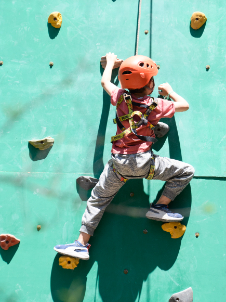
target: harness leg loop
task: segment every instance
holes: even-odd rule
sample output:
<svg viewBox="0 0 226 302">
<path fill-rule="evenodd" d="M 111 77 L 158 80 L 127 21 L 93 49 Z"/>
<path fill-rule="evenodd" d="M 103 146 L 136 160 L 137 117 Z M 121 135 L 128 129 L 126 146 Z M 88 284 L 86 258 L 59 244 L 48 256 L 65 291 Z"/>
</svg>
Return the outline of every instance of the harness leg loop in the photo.
<svg viewBox="0 0 226 302">
<path fill-rule="evenodd" d="M 155 161 L 153 155 L 152 157 L 152 163 L 154 164 L 151 164 L 148 176 L 147 175 L 146 179 L 151 180 L 153 179 L 155 170 Z"/>
<path fill-rule="evenodd" d="M 115 173 L 116 174 L 120 177 L 120 181 L 124 182 L 125 183 L 129 180 L 125 178 L 115 169 L 114 163 L 113 165 L 113 170 Z"/>
</svg>

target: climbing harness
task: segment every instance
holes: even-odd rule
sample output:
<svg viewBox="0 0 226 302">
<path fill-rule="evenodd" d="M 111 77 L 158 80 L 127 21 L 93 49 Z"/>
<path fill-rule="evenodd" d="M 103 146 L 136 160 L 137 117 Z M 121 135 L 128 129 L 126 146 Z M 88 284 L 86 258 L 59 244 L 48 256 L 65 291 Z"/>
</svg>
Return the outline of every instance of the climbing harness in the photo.
<svg viewBox="0 0 226 302">
<path fill-rule="evenodd" d="M 116 109 L 116 117 L 113 121 L 119 128 L 122 132 L 116 135 L 111 137 L 111 141 L 112 143 L 132 133 L 137 136 L 141 140 L 155 143 L 157 140 L 156 138 L 148 136 L 138 135 L 136 129 L 143 125 L 145 125 L 152 129 L 155 127 L 148 121 L 149 114 L 157 107 L 158 103 L 156 98 L 153 99 L 151 105 L 146 105 L 137 103 L 132 101 L 132 97 L 129 93 L 125 93 L 120 96 L 117 102 Z M 124 100 L 127 105 L 129 113 L 125 115 L 118 117 L 117 112 L 118 107 Z M 153 155 L 151 156 L 152 164 L 148 175 L 146 179 L 151 180 L 153 177 L 155 168 Z M 113 170 L 120 178 L 121 182 L 125 182 L 129 179 L 123 177 L 115 168 L 113 164 Z M 144 114 L 139 111 L 133 111 L 133 105 L 138 107 L 147 109 Z M 130 127 L 126 129 L 125 128 L 122 123 L 124 120 L 129 120 Z M 133 117 L 137 114 L 140 118 L 139 122 L 135 123 Z"/>
<path fill-rule="evenodd" d="M 155 97 L 150 106 L 148 105 L 140 104 L 132 101 L 131 95 L 127 93 L 123 93 L 118 100 L 116 107 L 116 118 L 112 121 L 117 124 L 119 128 L 122 132 L 116 135 L 111 137 L 111 142 L 117 141 L 118 140 L 131 133 L 132 133 L 137 136 L 141 140 L 155 143 L 157 140 L 156 138 L 148 136 L 138 135 L 136 129 L 140 127 L 141 125 L 145 125 L 152 129 L 155 127 L 148 121 L 148 117 L 153 110 L 157 107 L 158 103 L 157 99 Z M 118 117 L 117 113 L 117 109 L 118 107 L 124 100 L 126 104 L 127 104 L 129 113 L 120 117 Z M 143 108 L 147 109 L 145 113 L 143 114 L 142 112 L 138 111 L 133 111 L 133 105 Z M 121 122 L 126 120 L 129 120 L 130 127 L 126 129 L 125 128 Z M 136 114 L 140 117 L 140 121 L 136 123 L 135 123 L 133 118 Z"/>
</svg>

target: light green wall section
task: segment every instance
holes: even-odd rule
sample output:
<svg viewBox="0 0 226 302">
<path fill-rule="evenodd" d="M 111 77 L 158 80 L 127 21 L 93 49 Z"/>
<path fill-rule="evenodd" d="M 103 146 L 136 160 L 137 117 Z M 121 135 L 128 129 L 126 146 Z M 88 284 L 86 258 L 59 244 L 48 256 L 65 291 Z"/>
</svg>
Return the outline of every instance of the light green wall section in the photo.
<svg viewBox="0 0 226 302">
<path fill-rule="evenodd" d="M 112 120 L 116 114 L 100 84 L 102 70 L 99 62 L 101 57 L 111 50 L 123 59 L 134 55 L 137 23 L 138 1 L 123 0 L 73 1 L 5 1 L 0 2 L 1 49 L 0 58 L 4 63 L 0 68 L 0 234 L 9 233 L 19 238 L 22 243 L 6 251 L 0 250 L 0 301 L 9 302 L 82 302 L 114 302 L 118 301 L 135 302 L 167 301 L 172 294 L 191 286 L 194 291 L 194 302 L 225 301 L 225 240 L 224 197 L 226 172 L 224 119 L 226 106 L 224 100 L 225 84 L 225 6 L 223 0 L 201 2 L 176 0 L 172 2 L 142 0 L 139 54 L 150 56 L 161 66 L 156 81 L 154 96 L 157 96 L 157 86 L 165 81 L 171 83 L 174 90 L 187 99 L 190 105 L 190 110 L 166 121 L 170 126 L 168 137 L 159 140 L 154 147 L 156 153 L 190 163 L 196 168 L 196 177 L 171 206 L 185 215 L 186 234 L 180 239 L 174 240 L 161 229 L 161 223 L 147 220 L 145 214 L 149 204 L 161 193 L 163 182 L 141 180 L 129 181 L 117 195 L 107 210 L 91 242 L 90 261 L 81 261 L 74 271 L 63 270 L 58 264 L 58 256 L 52 248 L 57 244 L 69 243 L 77 238 L 82 216 L 90 193 L 81 191 L 76 185 L 76 179 L 82 175 L 99 176 L 110 156 L 111 145 L 110 137 L 117 130 Z M 28 146 L 28 140 L 44 138 L 51 135 L 56 141 L 43 160 L 37 160 L 40 154 Z M 190 30 L 190 16 L 197 10 L 203 11 L 208 19 L 202 34 Z M 53 40 L 54 31 L 46 25 L 48 16 L 53 11 L 60 11 L 63 18 L 62 27 Z M 113 79 L 118 86 L 117 71 L 113 72 Z M 35 230 L 38 224 L 43 225 L 40 231 Z M 54 62 L 53 68 L 48 67 L 50 60 Z M 204 70 L 206 65 L 212 66 L 209 71 Z M 195 237 L 195 231 L 200 233 L 199 239 Z M 127 276 L 122 272 L 128 268 Z M 150 33 L 144 35 L 146 28 Z M 132 191 L 135 195 L 130 197 Z"/>
<path fill-rule="evenodd" d="M 102 111 L 108 121 L 104 160 L 108 159 L 111 146 L 109 136 L 115 133 L 115 127 L 111 121 L 114 116 L 114 109 L 103 103 L 102 89 L 100 85 L 101 71 L 99 63 L 100 57 L 110 50 L 123 59 L 134 54 L 137 11 L 137 3 L 125 1 L 72 2 L 68 1 L 63 4 L 50 2 L 44 5 L 41 0 L 29 5 L 15 1 L 1 4 L 2 19 L 1 24 L 3 35 L 1 41 L 2 45 L 1 58 L 5 63 L 1 68 L 1 88 L 0 92 L 1 102 L 1 135 L 2 136 L 0 171 L 29 171 L 27 160 L 27 140 L 51 134 L 59 145 L 56 151 L 58 155 L 51 160 L 47 158 L 44 164 L 40 162 L 32 166 L 32 171 L 48 171 L 55 172 L 54 167 L 64 162 L 63 172 L 91 172 L 93 158 L 88 154 L 93 154 Z M 185 5 L 179 1 L 173 4 L 166 4 L 162 1 L 153 2 L 151 9 L 150 0 L 144 0 L 142 4 L 139 54 L 149 55 L 151 50 L 153 59 L 162 66 L 156 79 L 156 85 L 168 81 L 176 91 L 186 98 L 190 104 L 190 111 L 176 115 L 176 126 L 179 134 L 183 160 L 192 163 L 196 168 L 196 174 L 201 176 L 225 176 L 225 161 L 224 150 L 225 146 L 224 127 L 219 127 L 224 121 L 225 104 L 224 100 L 224 79 L 226 75 L 223 38 L 225 33 L 224 18 L 218 19 L 218 3 L 209 3 L 197 6 L 191 1 Z M 189 19 L 195 8 L 204 11 L 209 19 L 200 38 L 194 37 L 189 28 Z M 63 25 L 55 39 L 48 37 L 47 16 L 53 9 L 61 12 L 63 16 Z M 169 155 L 167 142 L 160 154 Z M 51 70 L 48 65 L 51 60 L 55 63 Z M 209 71 L 204 70 L 207 63 L 212 67 Z M 149 35 L 144 34 L 144 29 L 149 29 Z M 73 163 L 68 164 L 68 157 Z M 157 96 L 157 88 L 153 94 Z M 79 159 L 79 165 L 74 155 Z M 152 19 L 149 17 L 152 10 Z"/>
<path fill-rule="evenodd" d="M 190 107 L 188 112 L 180 114 L 176 114 L 176 125 L 179 136 L 183 160 L 192 164 L 196 170 L 196 175 L 203 176 L 226 176 L 226 171 L 225 167 L 226 161 L 225 156 L 226 140 L 224 127 L 226 106 L 224 93 L 225 91 L 226 64 L 225 57 L 225 43 L 224 38 L 226 30 L 226 21 L 224 17 L 226 8 L 221 1 L 204 1 L 200 2 L 194 1 L 180 1 L 168 2 L 161 0 L 159 1 L 153 1 L 152 52 L 152 56 L 161 67 L 156 83 L 168 82 L 172 84 L 173 89 L 189 101 Z M 205 13 L 207 17 L 207 22 L 202 35 L 198 37 L 200 34 L 190 28 L 190 17 L 194 11 L 200 11 Z M 167 144 L 165 144 L 165 148 L 162 149 L 161 154 L 166 154 Z M 210 70 L 206 71 L 205 66 L 210 65 Z"/>
<path fill-rule="evenodd" d="M 78 174 L 70 175 L 64 174 L 54 180 L 54 176 L 50 174 L 35 174 L 28 175 L 12 175 L 10 180 L 15 181 L 19 178 L 21 182 L 17 185 L 1 174 L 1 183 L 5 185 L 1 193 L 4 201 L 1 208 L 1 233 L 8 232 L 21 239 L 18 249 L 13 247 L 8 251 L 1 250 L 1 256 L 5 261 L 1 261 L 1 280 L 0 293 L 4 301 L 123 301 L 167 301 L 173 293 L 192 286 L 194 293 L 195 301 L 224 300 L 225 292 L 223 285 L 225 266 L 224 252 L 225 246 L 224 234 L 226 225 L 222 214 L 226 210 L 225 205 L 220 201 L 224 199 L 225 181 L 194 179 L 191 183 L 172 205 L 181 211 L 186 217 L 184 222 L 188 227 L 182 239 L 170 239 L 170 234 L 162 231 L 161 223 L 147 220 L 145 214 L 149 200 L 153 200 L 163 186 L 159 180 L 151 183 L 140 180 L 128 182 L 118 194 L 106 212 L 91 242 L 91 257 L 89 261 L 80 261 L 79 266 L 73 271 L 64 270 L 58 264 L 58 256 L 53 249 L 54 245 L 62 242 L 69 243 L 73 241 L 80 224 L 80 219 L 86 205 L 76 192 L 75 183 Z M 42 228 L 38 233 L 36 229 L 37 224 L 41 224 Z M 15 251 L 14 256 L 9 264 L 4 262 L 9 260 Z M 194 236 L 196 232 L 200 233 L 199 239 Z M 123 274 L 124 269 L 128 269 L 128 275 Z M 50 186 L 58 180 L 58 186 Z M 130 197 L 130 192 L 134 192 L 134 197 Z M 147 234 L 142 233 L 144 229 L 148 230 Z M 10 296 L 15 300 L 7 300 Z"/>
</svg>

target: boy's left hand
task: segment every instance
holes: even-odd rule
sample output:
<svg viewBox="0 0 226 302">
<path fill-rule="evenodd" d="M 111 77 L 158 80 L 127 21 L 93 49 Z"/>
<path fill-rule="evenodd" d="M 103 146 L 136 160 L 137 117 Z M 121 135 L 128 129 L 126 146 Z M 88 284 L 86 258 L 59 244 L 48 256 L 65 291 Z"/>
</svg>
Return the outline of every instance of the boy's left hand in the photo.
<svg viewBox="0 0 226 302">
<path fill-rule="evenodd" d="M 173 92 L 173 90 L 169 83 L 164 83 L 160 85 L 159 85 L 158 89 L 158 93 L 163 96 L 167 96 L 168 94 Z"/>
</svg>

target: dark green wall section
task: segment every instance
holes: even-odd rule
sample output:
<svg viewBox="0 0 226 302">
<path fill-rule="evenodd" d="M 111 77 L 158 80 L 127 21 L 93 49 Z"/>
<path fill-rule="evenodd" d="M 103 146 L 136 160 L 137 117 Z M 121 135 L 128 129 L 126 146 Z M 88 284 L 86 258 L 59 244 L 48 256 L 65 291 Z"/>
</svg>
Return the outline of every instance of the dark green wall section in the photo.
<svg viewBox="0 0 226 302">
<path fill-rule="evenodd" d="M 13 1 L 0 2 L 1 51 L 0 58 L 4 63 L 0 68 L 0 234 L 12 234 L 21 240 L 20 244 L 5 251 L 0 248 L 0 301 L 9 302 L 103 302 L 153 302 L 167 302 L 171 295 L 191 286 L 194 292 L 194 302 L 225 301 L 225 214 L 226 140 L 224 123 L 226 106 L 225 97 L 225 80 L 226 74 L 225 47 L 226 9 L 223 0 L 198 2 L 193 0 L 185 1 L 142 0 L 139 54 L 151 56 L 160 67 L 155 86 L 168 81 L 175 91 L 187 99 L 191 109 L 166 121 L 171 129 L 167 137 L 159 140 L 154 147 L 156 153 L 190 163 L 196 168 L 196 176 L 180 196 L 171 205 L 185 215 L 187 229 L 183 237 L 175 240 L 170 238 L 170 234 L 162 231 L 161 223 L 147 220 L 145 214 L 149 206 L 161 193 L 164 183 L 157 181 L 137 180 L 129 181 L 117 195 L 107 210 L 91 242 L 90 261 L 81 261 L 74 271 L 62 269 L 58 264 L 59 257 L 52 248 L 57 244 L 70 243 L 77 238 L 82 216 L 90 193 L 82 191 L 76 185 L 76 179 L 82 175 L 94 176 L 98 178 L 110 156 L 111 145 L 110 136 L 115 134 L 116 129 L 112 122 L 116 109 L 111 106 L 109 97 L 104 93 L 100 84 L 102 69 L 99 62 L 101 57 L 110 51 L 116 53 L 121 60 L 134 55 L 137 25 L 138 1 L 125 0 L 41 1 Z M 54 145 L 44 156 L 28 145 L 28 140 L 43 138 L 49 135 L 55 139 Z M 198 31 L 190 30 L 190 17 L 194 11 L 203 11 L 208 19 L 205 27 Z M 60 30 L 55 30 L 47 25 L 48 15 L 56 10 L 62 14 L 63 22 Z M 118 86 L 117 71 L 113 71 L 112 79 Z M 37 232 L 38 223 L 43 227 Z M 200 234 L 199 238 L 194 237 L 196 232 Z M 50 60 L 55 64 L 49 68 Z M 206 71 L 206 65 L 210 65 L 210 70 Z M 157 97 L 157 86 L 153 94 Z M 150 30 L 146 36 L 144 30 Z"/>
</svg>

